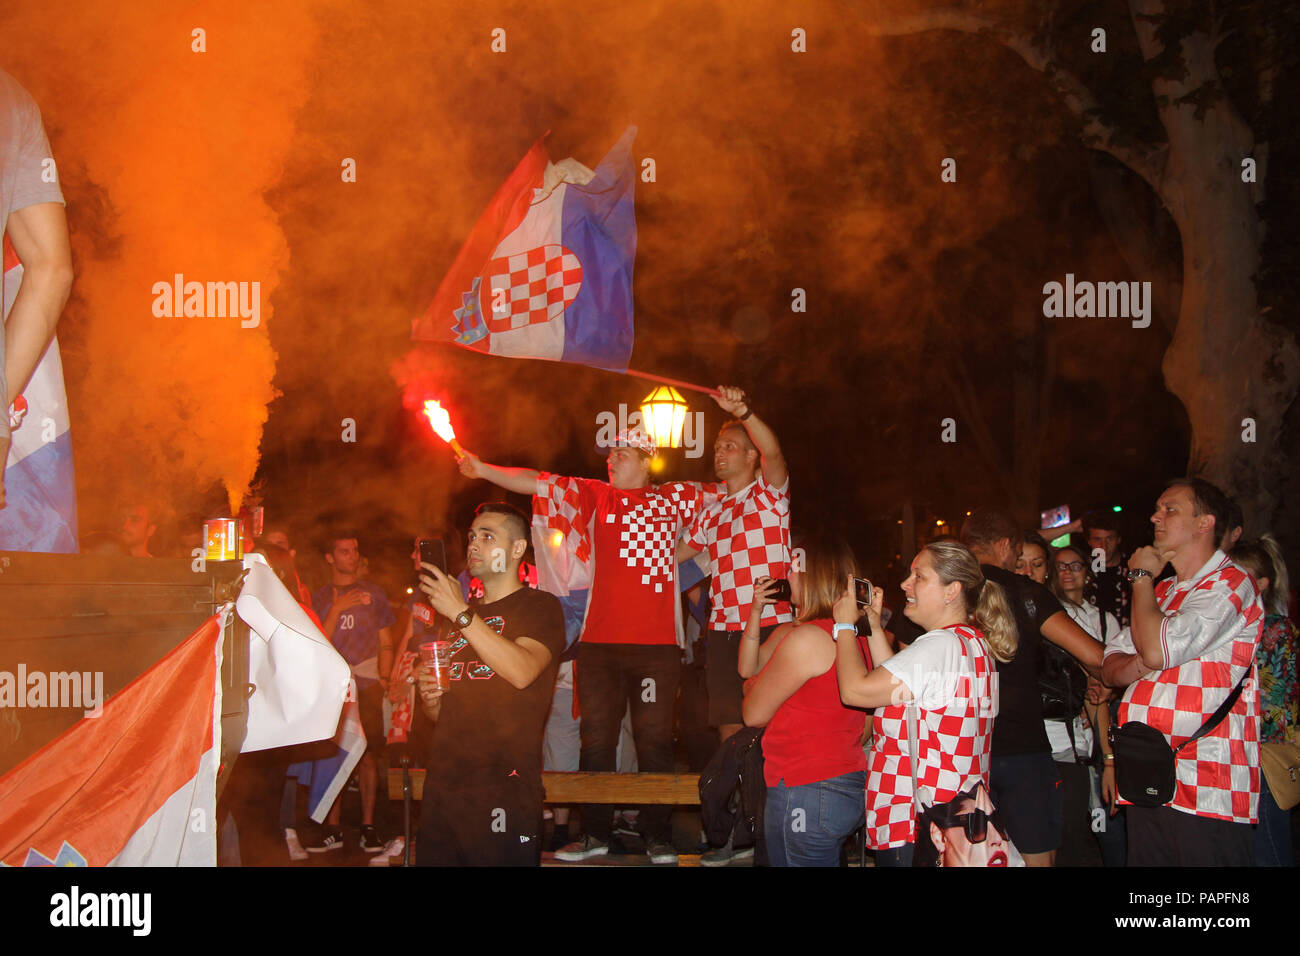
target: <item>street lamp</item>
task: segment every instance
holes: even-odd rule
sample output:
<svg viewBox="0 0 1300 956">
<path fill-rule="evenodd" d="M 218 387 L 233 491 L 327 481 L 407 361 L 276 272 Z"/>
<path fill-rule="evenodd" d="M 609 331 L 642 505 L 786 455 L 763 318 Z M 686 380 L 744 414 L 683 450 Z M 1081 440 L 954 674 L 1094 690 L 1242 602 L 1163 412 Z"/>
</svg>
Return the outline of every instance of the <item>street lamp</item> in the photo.
<svg viewBox="0 0 1300 956">
<path fill-rule="evenodd" d="M 682 396 L 671 386 L 662 385 L 658 387 L 642 401 L 640 408 L 643 426 L 657 448 L 682 448 L 683 428 L 689 408 Z"/>
</svg>

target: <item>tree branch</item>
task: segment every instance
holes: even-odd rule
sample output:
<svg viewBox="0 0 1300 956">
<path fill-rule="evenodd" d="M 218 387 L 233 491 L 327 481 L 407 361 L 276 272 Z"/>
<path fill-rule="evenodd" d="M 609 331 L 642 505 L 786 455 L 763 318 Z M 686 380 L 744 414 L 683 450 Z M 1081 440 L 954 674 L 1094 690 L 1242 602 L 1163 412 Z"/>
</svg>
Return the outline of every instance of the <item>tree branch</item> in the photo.
<svg viewBox="0 0 1300 956">
<path fill-rule="evenodd" d="M 1031 68 L 1045 76 L 1063 102 L 1082 122 L 1081 138 L 1086 146 L 1110 154 L 1144 179 L 1163 201 L 1167 199 L 1163 187 L 1167 146 L 1148 144 L 1130 146 L 1120 140 L 1117 129 L 1102 119 L 1100 103 L 1094 93 L 1074 74 L 1063 66 L 1046 46 L 1038 44 L 1029 35 L 1014 31 L 978 13 L 955 7 L 940 7 L 899 14 L 882 14 L 875 20 L 868 13 L 867 32 L 874 36 L 905 36 L 933 30 L 947 30 L 988 37 L 1014 52 Z"/>
</svg>

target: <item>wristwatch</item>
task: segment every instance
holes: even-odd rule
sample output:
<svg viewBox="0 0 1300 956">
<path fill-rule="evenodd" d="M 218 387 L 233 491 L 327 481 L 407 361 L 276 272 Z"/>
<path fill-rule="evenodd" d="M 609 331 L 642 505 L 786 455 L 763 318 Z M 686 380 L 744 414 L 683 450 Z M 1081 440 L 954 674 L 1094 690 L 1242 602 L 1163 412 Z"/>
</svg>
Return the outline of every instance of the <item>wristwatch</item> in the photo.
<svg viewBox="0 0 1300 956">
<path fill-rule="evenodd" d="M 842 631 L 846 631 L 851 633 L 856 637 L 857 631 L 855 624 L 837 622 L 833 625 L 831 637 L 834 641 L 838 641 L 838 634 Z"/>
<path fill-rule="evenodd" d="M 474 617 L 474 608 L 468 607 L 454 618 L 454 623 L 459 630 L 463 630 L 470 625 Z"/>
<path fill-rule="evenodd" d="M 1144 576 L 1150 578 L 1154 576 L 1148 571 L 1140 568 L 1129 570 L 1127 575 L 1129 583 L 1134 583 L 1138 579 Z"/>
</svg>

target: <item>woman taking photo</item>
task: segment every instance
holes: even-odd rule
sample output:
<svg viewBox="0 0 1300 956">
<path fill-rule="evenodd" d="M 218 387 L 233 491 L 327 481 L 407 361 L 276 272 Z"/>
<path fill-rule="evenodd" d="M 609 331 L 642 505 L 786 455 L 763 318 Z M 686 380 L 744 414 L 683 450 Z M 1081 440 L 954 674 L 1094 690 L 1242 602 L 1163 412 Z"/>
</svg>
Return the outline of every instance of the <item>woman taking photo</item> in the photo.
<svg viewBox="0 0 1300 956">
<path fill-rule="evenodd" d="M 842 701 L 852 707 L 876 708 L 866 799 L 867 842 L 876 852 L 877 866 L 911 866 L 916 837 L 913 777 L 922 808 L 950 801 L 982 782 L 987 787 L 993 724 L 997 703 L 994 661 L 1009 661 L 1016 651 L 1017 631 L 1004 592 L 997 584 L 985 580 L 974 554 L 956 541 L 931 542 L 917 555 L 902 589 L 906 597 L 904 614 L 927 632 L 897 654 L 888 646 L 880 618 L 882 599 L 877 589 L 866 614 L 871 631 L 867 646 L 878 667 L 871 671 L 855 641 L 840 639 L 837 649 L 837 672 Z M 835 622 L 850 623 L 858 617 L 850 580 L 848 593 L 834 605 Z"/>
<path fill-rule="evenodd" d="M 855 572 L 854 557 L 845 543 L 837 542 L 807 546 L 807 570 L 791 574 L 791 597 L 799 612 L 792 625 L 781 625 L 760 648 L 756 626 L 745 631 L 737 666 L 742 676 L 759 672 L 746 686 L 742 714 L 747 727 L 765 727 L 762 743 L 767 794 L 764 831 L 771 866 L 837 866 L 844 841 L 863 821 L 866 760 L 861 744 L 867 716 L 842 704 L 836 678 L 832 607 Z M 756 621 L 773 589 L 768 579 L 757 581 L 751 620 Z M 858 647 L 851 626 L 839 638 Z"/>
</svg>

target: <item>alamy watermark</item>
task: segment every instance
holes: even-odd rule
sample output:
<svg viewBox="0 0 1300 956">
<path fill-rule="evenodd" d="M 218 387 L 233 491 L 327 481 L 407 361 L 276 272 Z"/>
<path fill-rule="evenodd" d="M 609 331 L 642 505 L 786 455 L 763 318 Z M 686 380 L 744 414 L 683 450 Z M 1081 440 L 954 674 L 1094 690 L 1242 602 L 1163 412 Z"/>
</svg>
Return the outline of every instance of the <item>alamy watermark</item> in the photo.
<svg viewBox="0 0 1300 956">
<path fill-rule="evenodd" d="M 1043 316 L 1049 318 L 1069 317 L 1073 318 L 1112 317 L 1129 318 L 1133 328 L 1148 328 L 1151 322 L 1151 282 L 1109 282 L 1075 281 L 1074 273 L 1067 273 L 1063 284 L 1052 280 L 1043 286 L 1044 301 Z"/>
<path fill-rule="evenodd" d="M 102 714 L 104 699 L 102 671 L 91 672 L 65 671 L 49 672 L 28 670 L 25 663 L 18 663 L 17 672 L 0 671 L 0 708 L 81 708 L 85 717 L 97 718 Z"/>
<path fill-rule="evenodd" d="M 596 415 L 597 432 L 596 443 L 599 448 L 607 449 L 617 446 L 619 436 L 635 428 L 644 428 L 642 414 L 639 409 L 630 411 L 626 403 L 620 403 L 617 412 L 603 411 Z M 704 452 L 704 417 L 703 412 L 696 411 L 685 416 L 682 433 L 682 446 L 687 458 L 700 458 Z"/>
<path fill-rule="evenodd" d="M 260 324 L 260 281 L 212 281 L 206 282 L 186 281 L 183 274 L 177 272 L 171 282 L 163 281 L 155 282 L 151 290 L 154 297 L 152 309 L 154 317 L 239 317 L 241 328 L 257 328 Z"/>
</svg>

